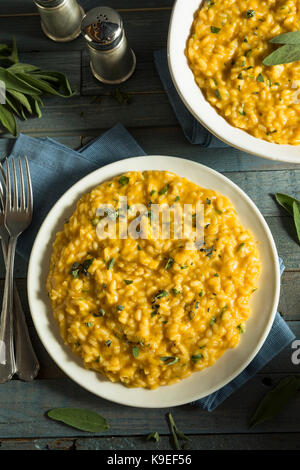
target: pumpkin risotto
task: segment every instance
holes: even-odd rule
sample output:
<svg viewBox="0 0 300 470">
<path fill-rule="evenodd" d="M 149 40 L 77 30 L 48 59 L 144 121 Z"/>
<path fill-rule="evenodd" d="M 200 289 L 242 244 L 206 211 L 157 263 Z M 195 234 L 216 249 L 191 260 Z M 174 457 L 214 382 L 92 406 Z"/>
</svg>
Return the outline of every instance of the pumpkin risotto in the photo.
<svg viewBox="0 0 300 470">
<path fill-rule="evenodd" d="M 244 130 L 256 137 L 275 143 L 296 145 L 300 144 L 300 102 L 299 97 L 300 61 L 283 65 L 269 66 L 263 65 L 263 59 L 279 46 L 268 41 L 283 33 L 300 30 L 300 0 L 205 0 L 195 15 L 190 36 L 187 43 L 186 52 L 188 62 L 197 83 L 210 103 L 231 125 Z"/>
<path fill-rule="evenodd" d="M 191 182 L 170 172 L 160 171 L 128 172 L 103 183 L 81 198 L 72 216 L 57 235 L 53 247 L 47 284 L 47 291 L 64 341 L 71 346 L 74 353 L 82 357 L 85 367 L 99 372 L 114 382 L 119 381 L 128 386 L 153 388 L 174 383 L 213 364 L 226 350 L 237 346 L 250 313 L 249 300 L 256 289 L 260 268 L 257 245 L 251 233 L 242 226 L 232 205 L 228 199 L 215 191 L 202 188 Z M 131 213 L 131 206 L 142 202 L 149 208 L 154 204 L 191 204 L 194 208 L 199 200 L 204 206 L 204 244 L 197 250 L 187 249 L 183 239 L 155 239 L 151 237 L 151 218 L 145 215 L 149 238 L 101 239 L 97 236 L 98 215 L 97 210 L 102 203 L 113 204 L 116 224 L 121 224 L 118 210 L 119 196 L 127 196 L 128 224 L 136 215 Z"/>
</svg>

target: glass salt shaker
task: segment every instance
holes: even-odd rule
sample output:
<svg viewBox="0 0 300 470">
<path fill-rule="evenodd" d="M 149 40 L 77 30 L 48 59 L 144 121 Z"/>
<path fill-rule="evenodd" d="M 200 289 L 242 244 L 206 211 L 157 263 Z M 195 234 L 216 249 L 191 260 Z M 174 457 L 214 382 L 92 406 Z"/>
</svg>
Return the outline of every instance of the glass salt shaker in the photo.
<svg viewBox="0 0 300 470">
<path fill-rule="evenodd" d="M 34 0 L 40 14 L 41 20 L 41 27 L 46 36 L 55 41 L 60 42 L 66 42 L 71 41 L 79 36 L 81 31 L 81 21 L 84 15 L 84 10 L 77 2 L 77 0 Z"/>
</svg>

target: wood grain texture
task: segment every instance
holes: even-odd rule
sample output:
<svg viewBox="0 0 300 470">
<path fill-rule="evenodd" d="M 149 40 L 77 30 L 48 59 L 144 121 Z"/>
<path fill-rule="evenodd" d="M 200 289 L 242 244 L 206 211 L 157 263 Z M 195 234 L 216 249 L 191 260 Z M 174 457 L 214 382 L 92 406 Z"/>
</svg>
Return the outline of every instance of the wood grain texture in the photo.
<svg viewBox="0 0 300 470">
<path fill-rule="evenodd" d="M 155 443 L 147 440 L 147 434 L 139 436 L 121 437 L 64 438 L 32 439 L 10 439 L 0 440 L 0 450 L 104 450 L 109 450 L 113 451 L 124 450 L 150 450 L 154 451 L 174 449 L 172 439 L 169 435 L 161 435 L 159 443 Z M 299 449 L 299 445 L 300 433 L 267 433 L 265 434 L 231 434 L 209 435 L 205 434 L 199 435 L 189 435 L 189 449 L 194 450 L 261 450 L 265 449 L 272 450 L 292 450 Z"/>
<path fill-rule="evenodd" d="M 126 0 L 109 0 L 106 4 L 112 7 L 121 11 L 131 9 L 161 9 L 166 8 L 170 9 L 175 1 L 173 0 Z M 0 15 L 9 15 L 36 14 L 37 10 L 32 0 L 1 0 L 0 9 Z M 85 11 L 88 11 L 93 8 L 99 5 L 99 0 L 78 0 L 78 3 L 81 4 Z"/>
</svg>

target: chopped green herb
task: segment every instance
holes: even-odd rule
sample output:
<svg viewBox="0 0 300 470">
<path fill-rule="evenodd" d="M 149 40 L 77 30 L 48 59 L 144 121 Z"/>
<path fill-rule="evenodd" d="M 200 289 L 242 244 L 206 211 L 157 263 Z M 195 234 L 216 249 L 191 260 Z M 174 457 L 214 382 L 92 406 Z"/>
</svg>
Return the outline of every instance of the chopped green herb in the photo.
<svg viewBox="0 0 300 470">
<path fill-rule="evenodd" d="M 172 293 L 175 295 L 181 294 L 181 291 L 175 288 L 172 288 Z"/>
<path fill-rule="evenodd" d="M 191 360 L 195 363 L 197 363 L 201 358 L 202 360 L 203 356 L 202 354 L 196 354 L 198 355 L 193 355 L 191 356 Z"/>
<path fill-rule="evenodd" d="M 150 196 L 153 196 L 155 194 L 156 190 L 153 189 L 150 193 Z"/>
<path fill-rule="evenodd" d="M 165 266 L 165 269 L 168 270 L 172 267 L 174 263 L 174 259 L 173 258 L 169 258 Z"/>
<path fill-rule="evenodd" d="M 163 195 L 167 193 L 170 187 L 170 186 L 171 185 L 167 184 L 162 188 L 160 189 L 158 193 L 159 195 Z"/>
<path fill-rule="evenodd" d="M 91 321 L 89 322 L 85 322 L 84 324 L 86 325 L 84 326 L 91 327 L 93 326 L 93 322 Z"/>
<path fill-rule="evenodd" d="M 178 202 L 180 199 L 179 195 L 178 197 L 177 195 L 176 198 L 175 197 L 174 202 Z"/>
<path fill-rule="evenodd" d="M 105 343 L 107 347 L 110 347 L 112 343 L 112 341 L 111 340 L 107 340 Z"/>
<path fill-rule="evenodd" d="M 245 56 L 248 58 L 252 53 L 252 49 L 249 49 L 249 50 L 245 52 Z"/>
<path fill-rule="evenodd" d="M 252 9 L 250 9 L 246 11 L 246 18 L 250 18 L 255 16 L 256 12 Z"/>
<path fill-rule="evenodd" d="M 244 241 L 243 243 L 241 243 L 237 248 L 238 253 L 245 245 Z"/>
<path fill-rule="evenodd" d="M 139 246 L 141 245 L 137 245 L 137 249 L 140 251 L 143 249 Z"/>
<path fill-rule="evenodd" d="M 116 309 L 118 310 L 116 311 L 120 311 L 124 310 L 125 307 L 122 305 L 117 305 Z"/>
<path fill-rule="evenodd" d="M 202 289 L 199 293 L 199 295 L 201 298 L 204 294 L 204 292 Z"/>
<path fill-rule="evenodd" d="M 120 177 L 118 181 L 121 186 L 124 186 L 128 184 L 129 182 L 129 177 L 128 177 L 124 175 Z"/>
<path fill-rule="evenodd" d="M 166 356 L 164 357 L 160 357 L 160 360 L 163 362 L 167 365 L 172 365 L 178 362 L 179 360 L 179 358 L 178 357 Z"/>
<path fill-rule="evenodd" d="M 199 301 L 196 301 L 195 304 L 195 309 L 198 309 L 200 304 Z"/>
<path fill-rule="evenodd" d="M 105 316 L 106 313 L 104 309 L 102 308 L 100 308 L 99 313 L 94 313 L 93 316 L 96 317 L 101 317 Z"/>
<path fill-rule="evenodd" d="M 132 349 L 132 352 L 133 356 L 137 358 L 139 355 L 139 348 L 138 346 L 134 346 Z"/>
<path fill-rule="evenodd" d="M 245 331 L 245 330 L 242 324 L 239 324 L 237 327 L 237 329 L 241 332 L 239 333 L 244 333 Z"/>
<path fill-rule="evenodd" d="M 89 258 L 91 259 L 87 259 L 81 263 L 77 262 L 73 263 L 72 267 L 71 268 L 70 274 L 72 274 L 74 278 L 78 278 L 79 273 L 81 273 L 88 277 L 89 275 L 88 270 L 94 260 L 94 258 Z"/>
<path fill-rule="evenodd" d="M 209 324 L 209 326 L 212 326 L 216 321 L 216 317 L 213 316 L 210 321 Z"/>
<path fill-rule="evenodd" d="M 126 285 L 129 285 L 133 283 L 133 280 L 125 280 Z"/>
<path fill-rule="evenodd" d="M 261 73 L 257 76 L 256 80 L 259 82 L 264 82 L 264 78 L 262 74 Z"/>
<path fill-rule="evenodd" d="M 113 259 L 112 257 L 108 262 L 107 266 L 107 270 L 109 270 L 113 268 L 115 261 L 114 257 Z"/>
<path fill-rule="evenodd" d="M 212 33 L 214 34 L 218 34 L 220 32 L 221 28 L 213 26 L 210 27 Z"/>
<path fill-rule="evenodd" d="M 102 356 L 98 355 L 95 360 L 96 363 L 99 363 L 101 359 L 101 357 Z"/>
<path fill-rule="evenodd" d="M 216 89 L 215 92 L 216 97 L 221 100 L 222 98 L 222 97 L 218 89 Z"/>
<path fill-rule="evenodd" d="M 168 295 L 168 291 L 160 289 L 155 296 L 154 295 L 153 302 L 155 302 L 157 300 L 167 296 Z"/>
<path fill-rule="evenodd" d="M 181 269 L 187 269 L 188 267 L 188 265 L 185 265 L 181 266 Z"/>
<path fill-rule="evenodd" d="M 240 80 L 243 80 L 244 79 L 242 73 L 239 73 L 238 77 L 236 77 Z"/>
</svg>

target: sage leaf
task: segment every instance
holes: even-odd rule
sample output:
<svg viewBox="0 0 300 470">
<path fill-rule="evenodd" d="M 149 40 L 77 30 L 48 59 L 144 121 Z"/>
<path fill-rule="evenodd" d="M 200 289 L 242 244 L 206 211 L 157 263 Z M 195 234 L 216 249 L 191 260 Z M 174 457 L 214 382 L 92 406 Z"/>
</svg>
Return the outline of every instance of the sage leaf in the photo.
<svg viewBox="0 0 300 470">
<path fill-rule="evenodd" d="M 6 105 L 0 105 L 0 120 L 2 124 L 13 136 L 17 136 L 17 127 L 15 118 L 12 112 L 8 109 Z"/>
<path fill-rule="evenodd" d="M 33 65 L 24 63 L 19 63 L 19 62 L 10 66 L 7 70 L 8 70 L 12 73 L 17 73 L 21 72 L 23 73 L 32 72 L 36 70 L 40 70 L 39 68 Z"/>
<path fill-rule="evenodd" d="M 269 55 L 263 60 L 263 64 L 267 66 L 271 66 L 289 63 L 294 62 L 300 60 L 300 48 L 298 44 L 286 44 L 277 49 Z"/>
<path fill-rule="evenodd" d="M 270 40 L 271 43 L 280 44 L 299 44 L 300 46 L 300 31 L 296 31 L 294 32 L 290 32 L 281 34 L 275 37 Z"/>
<path fill-rule="evenodd" d="M 9 69 L 6 69 L 2 67 L 0 67 L 0 80 L 1 80 L 5 83 L 6 89 L 6 90 L 10 90 L 10 89 L 24 93 L 32 95 L 39 94 L 41 93 L 39 89 L 36 88 L 9 71 Z"/>
<path fill-rule="evenodd" d="M 87 409 L 73 408 L 58 408 L 51 410 L 47 413 L 48 417 L 54 420 L 62 422 L 67 425 L 83 431 L 92 432 L 101 432 L 105 431 L 109 429 L 109 425 L 104 417 L 96 412 Z"/>
<path fill-rule="evenodd" d="M 292 197 L 285 194 L 277 193 L 275 196 L 278 203 L 293 217 L 297 235 L 297 237 L 300 244 L 300 200 L 298 200 Z"/>
<path fill-rule="evenodd" d="M 300 204 L 295 201 L 293 203 L 293 214 L 295 226 L 299 243 L 300 243 Z"/>
<path fill-rule="evenodd" d="M 189 441 L 189 439 L 180 431 L 176 425 L 173 417 L 171 413 L 168 413 L 167 417 L 168 417 L 170 425 L 171 431 L 173 437 L 174 445 L 176 450 L 180 450 L 179 438 L 180 439 L 184 441 Z"/>
<path fill-rule="evenodd" d="M 249 426 L 253 427 L 274 417 L 278 414 L 291 399 L 296 393 L 300 386 L 300 379 L 293 376 L 288 376 L 279 382 L 277 386 L 268 393 L 267 393 L 258 406 L 255 412 L 250 421 Z"/>
<path fill-rule="evenodd" d="M 149 434 L 148 433 L 147 440 L 153 440 L 157 443 L 159 442 L 160 438 L 159 434 L 158 432 L 154 432 Z"/>
</svg>

